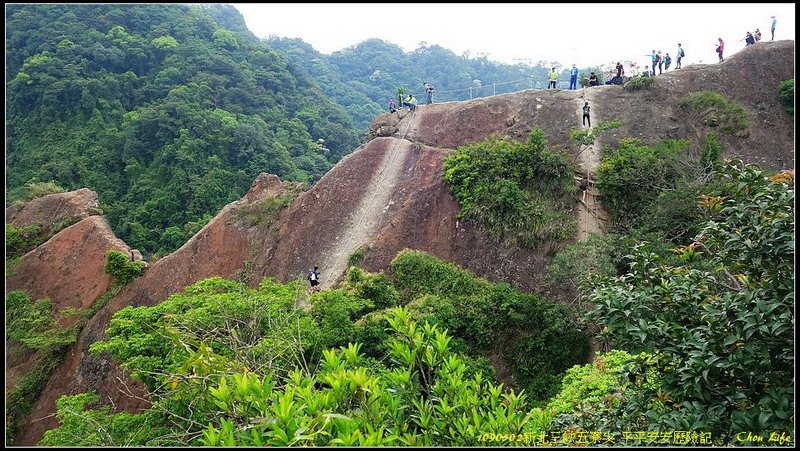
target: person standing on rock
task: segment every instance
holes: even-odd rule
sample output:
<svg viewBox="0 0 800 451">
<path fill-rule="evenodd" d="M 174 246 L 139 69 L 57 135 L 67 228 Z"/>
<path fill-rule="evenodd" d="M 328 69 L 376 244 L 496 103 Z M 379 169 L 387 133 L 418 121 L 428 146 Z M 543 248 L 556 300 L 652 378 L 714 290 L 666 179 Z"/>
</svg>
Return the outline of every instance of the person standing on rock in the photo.
<svg viewBox="0 0 800 451">
<path fill-rule="evenodd" d="M 588 120 L 588 125 L 590 129 L 591 127 L 590 114 L 590 107 L 588 103 L 588 101 L 586 101 L 584 106 L 582 107 L 583 113 L 583 126 L 586 126 Z"/>
<path fill-rule="evenodd" d="M 321 273 L 316 265 L 315 267 L 314 265 L 314 269 L 310 271 L 308 276 L 306 277 L 309 281 L 311 286 L 311 290 L 315 290 L 318 285 L 319 285 L 319 281 Z"/>
<path fill-rule="evenodd" d="M 426 82 L 427 83 L 423 83 L 427 98 L 427 104 L 432 104 L 432 96 L 435 91 L 434 87 L 430 84 Z"/>
<path fill-rule="evenodd" d="M 771 41 L 774 41 L 774 35 L 776 27 L 777 21 L 775 15 L 771 16 L 772 20 L 771 27 Z"/>
<path fill-rule="evenodd" d="M 681 68 L 681 61 L 684 56 L 685 55 L 684 50 L 681 45 L 681 43 L 678 43 L 678 50 L 676 54 L 676 70 Z"/>
<path fill-rule="evenodd" d="M 572 67 L 570 74 L 570 81 L 569 90 L 573 90 L 577 89 L 577 83 L 579 72 L 574 63 Z"/>
<path fill-rule="evenodd" d="M 719 63 L 722 63 L 724 60 L 723 56 L 724 46 L 724 42 L 721 36 L 718 40 L 719 44 L 716 48 L 716 50 L 718 54 L 719 59 Z"/>
<path fill-rule="evenodd" d="M 664 70 L 667 71 L 668 71 L 672 61 L 670 56 L 669 53 L 666 53 L 664 60 L 664 66 L 665 66 Z"/>
<path fill-rule="evenodd" d="M 657 54 L 657 63 L 659 72 L 657 73 L 661 74 L 662 73 L 663 63 L 663 57 L 661 56 L 662 52 L 660 49 Z M 655 75 L 655 71 L 654 69 L 654 73 Z"/>
<path fill-rule="evenodd" d="M 656 49 L 652 50 L 651 57 L 652 69 L 651 71 L 652 75 L 655 75 L 656 66 L 658 62 L 658 55 L 655 50 Z"/>
<path fill-rule="evenodd" d="M 549 80 L 548 89 L 552 88 L 555 89 L 558 76 L 558 74 L 554 66 L 550 72 L 549 71 L 548 77 L 549 75 Z"/>
</svg>

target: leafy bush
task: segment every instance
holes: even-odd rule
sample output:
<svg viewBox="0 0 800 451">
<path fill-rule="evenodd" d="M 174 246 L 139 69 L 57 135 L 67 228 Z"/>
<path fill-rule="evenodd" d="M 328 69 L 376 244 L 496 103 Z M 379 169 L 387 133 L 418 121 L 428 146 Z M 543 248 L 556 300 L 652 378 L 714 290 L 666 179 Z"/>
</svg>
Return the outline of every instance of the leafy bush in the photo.
<svg viewBox="0 0 800 451">
<path fill-rule="evenodd" d="M 618 148 L 605 155 L 598 169 L 598 187 L 603 197 L 603 205 L 615 221 L 630 224 L 645 213 L 659 193 L 666 189 L 673 189 L 679 181 L 691 176 L 684 152 L 688 145 L 687 141 L 673 140 L 664 141 L 652 146 L 643 145 L 639 139 L 628 138 L 621 141 Z"/>
<path fill-rule="evenodd" d="M 641 76 L 636 76 L 630 78 L 624 83 L 623 88 L 630 91 L 643 90 L 650 90 L 654 87 L 656 79 L 654 76 L 647 77 Z"/>
<path fill-rule="evenodd" d="M 129 257 L 124 253 L 114 249 L 107 251 L 107 258 L 104 271 L 113 277 L 117 285 L 122 286 L 126 285 L 141 274 L 144 269 L 144 264 L 140 261 L 131 261 Z"/>
<path fill-rule="evenodd" d="M 639 374 L 654 371 L 661 376 L 661 394 L 645 386 L 638 387 L 639 395 L 627 406 L 654 429 L 709 431 L 722 443 L 732 444 L 740 431 L 767 436 L 771 432 L 793 432 L 794 291 L 794 172 L 789 170 L 769 177 L 756 166 L 733 162 L 716 175 L 719 183 L 726 186 L 728 196 L 705 196 L 700 205 L 714 216 L 691 244 L 674 250 L 682 263 L 672 266 L 649 252 L 636 251 L 629 272 L 622 277 L 598 279 L 589 298 L 596 305 L 588 318 L 605 326 L 603 337 L 632 352 L 644 351 L 652 354 L 652 359 L 641 363 Z M 674 401 L 657 408 L 643 402 L 656 396 Z M 704 260 L 708 263 L 700 267 L 692 262 Z"/>
<path fill-rule="evenodd" d="M 502 239 L 506 239 L 525 247 L 533 247 L 548 240 L 561 241 L 573 236 L 576 226 L 575 220 L 570 211 L 572 206 L 570 194 L 576 190 L 572 177 L 573 169 L 565 155 L 548 150 L 546 140 L 541 130 L 533 129 L 527 143 L 511 142 L 496 138 L 490 138 L 480 143 L 462 147 L 448 155 L 443 164 L 444 177 L 461 208 L 459 217 L 475 221 L 491 235 Z"/>
<path fill-rule="evenodd" d="M 735 103 L 728 100 L 718 93 L 710 91 L 704 91 L 690 94 L 681 99 L 680 103 L 681 107 L 687 108 L 698 111 L 703 120 L 704 124 L 713 127 L 719 127 L 721 132 L 729 134 L 733 134 L 744 130 L 749 126 L 746 113 L 743 107 Z"/>
<path fill-rule="evenodd" d="M 369 273 L 357 267 L 350 267 L 347 272 L 345 279 L 342 285 L 342 289 L 350 296 L 368 300 L 374 305 L 376 309 L 383 309 L 399 305 L 399 295 L 388 277 L 382 273 L 375 274 Z"/>
<path fill-rule="evenodd" d="M 369 251 L 370 247 L 369 245 L 363 245 L 354 251 L 348 258 L 348 267 L 355 266 L 359 265 L 365 257 L 365 253 Z"/>
<path fill-rule="evenodd" d="M 591 234 L 586 241 L 569 244 L 553 258 L 547 267 L 545 275 L 545 279 L 551 287 L 556 288 L 564 285 L 571 287 L 571 291 L 576 292 L 581 289 L 587 287 L 590 280 L 594 275 L 609 276 L 615 275 L 622 266 L 623 258 L 628 249 L 628 243 L 624 243 L 624 237 L 616 234 Z"/>
<path fill-rule="evenodd" d="M 6 258 L 15 258 L 21 256 L 40 245 L 44 241 L 41 235 L 41 226 L 37 225 L 31 225 L 19 229 L 10 224 L 6 224 L 5 228 L 6 236 Z"/>
<path fill-rule="evenodd" d="M 534 399 L 543 400 L 556 391 L 563 371 L 573 365 L 585 361 L 588 351 L 588 341 L 579 329 L 574 319 L 575 314 L 568 306 L 550 303 L 536 295 L 523 293 L 505 284 L 491 284 L 462 269 L 418 251 L 404 250 L 390 264 L 394 285 L 399 288 L 403 299 L 414 299 L 409 305 L 409 312 L 420 322 L 426 321 L 437 324 L 449 331 L 458 350 L 469 355 L 485 355 L 490 352 L 498 352 L 507 363 L 517 383 L 528 391 Z"/>
<path fill-rule="evenodd" d="M 785 81 L 780 82 L 779 87 L 779 97 L 784 104 L 785 109 L 789 114 L 794 115 L 794 101 L 795 103 L 794 91 L 795 79 L 783 80 Z"/>
<path fill-rule="evenodd" d="M 706 136 L 701 155 L 700 164 L 705 174 L 710 174 L 711 172 L 720 168 L 722 148 L 718 141 L 718 134 L 712 130 Z"/>
</svg>

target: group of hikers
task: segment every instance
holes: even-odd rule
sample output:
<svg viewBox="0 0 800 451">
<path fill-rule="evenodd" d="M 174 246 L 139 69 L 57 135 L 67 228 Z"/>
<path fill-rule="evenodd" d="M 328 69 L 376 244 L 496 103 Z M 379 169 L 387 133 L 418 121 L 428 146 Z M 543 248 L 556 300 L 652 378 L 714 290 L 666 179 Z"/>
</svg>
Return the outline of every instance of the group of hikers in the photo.
<svg viewBox="0 0 800 451">
<path fill-rule="evenodd" d="M 417 99 L 413 95 L 409 93 L 405 98 L 402 98 L 402 106 L 407 107 L 409 111 L 415 111 L 417 103 Z M 432 84 L 425 82 L 423 84 L 423 88 L 426 94 L 427 104 L 432 104 L 432 96 L 436 91 Z M 389 98 L 388 104 L 389 112 L 393 113 L 397 111 L 397 107 L 394 98 Z"/>
<path fill-rule="evenodd" d="M 653 49 L 649 55 L 650 61 L 641 75 L 647 77 L 662 73 L 669 70 L 673 59 L 668 52 L 662 55 L 662 51 Z M 622 85 L 625 80 L 624 66 L 618 61 L 615 66 L 616 72 L 605 84 L 610 85 Z M 574 63 L 570 71 L 569 90 L 576 90 L 580 73 L 578 69 Z M 682 44 L 678 42 L 675 54 L 675 70 L 682 68 L 682 59 L 686 56 Z M 762 36 L 760 30 L 756 28 L 754 34 L 748 31 L 744 39 L 747 45 L 752 45 L 761 40 Z M 553 66 L 548 73 L 548 89 L 556 89 L 559 73 Z M 407 108 L 411 111 L 415 111 L 417 102 L 416 98 L 410 94 L 401 100 L 402 106 Z M 424 82 L 423 86 L 427 99 L 427 104 L 431 104 L 434 88 L 430 83 Z M 725 43 L 720 36 L 716 49 L 720 63 L 724 61 L 723 53 Z M 588 86 L 599 86 L 598 76 L 592 71 L 588 78 Z M 771 40 L 774 40 L 775 31 L 777 23 L 776 18 L 773 14 L 771 24 Z M 389 99 L 389 110 L 392 114 L 398 110 L 394 99 Z M 638 69 L 632 63 L 635 72 L 637 76 Z"/>
</svg>

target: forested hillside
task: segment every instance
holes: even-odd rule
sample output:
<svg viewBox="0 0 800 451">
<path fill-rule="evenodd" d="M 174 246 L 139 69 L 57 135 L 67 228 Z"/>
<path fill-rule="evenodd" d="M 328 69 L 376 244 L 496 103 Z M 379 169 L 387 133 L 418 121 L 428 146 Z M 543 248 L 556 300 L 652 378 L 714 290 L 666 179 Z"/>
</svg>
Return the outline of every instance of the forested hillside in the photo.
<svg viewBox="0 0 800 451">
<path fill-rule="evenodd" d="M 413 93 L 422 103 L 425 99 L 422 84 L 426 82 L 433 84 L 437 90 L 433 101 L 458 101 L 533 88 L 543 88 L 547 86 L 548 63 L 541 61 L 534 66 L 520 63 L 515 65 L 503 64 L 491 61 L 484 55 L 472 56 L 467 52 L 460 56 L 438 45 L 428 45 L 423 41 L 415 51 L 406 53 L 397 45 L 377 39 L 370 39 L 327 56 L 315 51 L 310 45 L 299 39 L 272 37 L 267 41 L 273 48 L 284 51 L 292 62 L 302 67 L 317 81 L 327 94 L 345 107 L 360 127 L 367 127 L 374 115 L 387 109 L 388 98 L 397 97 L 397 90 L 401 87 L 408 93 Z M 559 84 L 565 88 L 569 77 L 566 68 L 560 67 L 563 71 Z M 595 67 L 580 70 L 586 74 L 591 70 L 602 73 Z"/>
<path fill-rule="evenodd" d="M 319 179 L 335 162 L 358 145 L 360 133 L 344 109 L 328 99 L 313 80 L 294 69 L 283 54 L 272 49 L 247 32 L 241 16 L 233 7 L 168 5 L 12 5 L 6 8 L 7 174 L 8 203 L 21 195 L 26 184 L 52 181 L 67 190 L 87 187 L 99 193 L 101 204 L 117 235 L 141 251 L 163 255 L 179 247 L 225 204 L 242 197 L 257 174 L 268 171 L 286 180 L 309 182 Z"/>
</svg>

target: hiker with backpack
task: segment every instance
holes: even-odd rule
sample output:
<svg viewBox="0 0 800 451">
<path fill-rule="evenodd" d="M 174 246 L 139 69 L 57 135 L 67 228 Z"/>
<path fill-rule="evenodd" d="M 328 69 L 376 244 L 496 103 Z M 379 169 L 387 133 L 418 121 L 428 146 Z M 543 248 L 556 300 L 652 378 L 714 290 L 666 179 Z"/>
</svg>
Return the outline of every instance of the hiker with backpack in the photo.
<svg viewBox="0 0 800 451">
<path fill-rule="evenodd" d="M 669 68 L 671 64 L 671 60 L 672 61 L 670 56 L 669 53 L 666 53 L 664 60 L 665 69 L 663 70 L 668 71 Z"/>
<path fill-rule="evenodd" d="M 681 43 L 678 43 L 678 50 L 676 54 L 676 70 L 681 68 L 681 60 L 685 55 L 684 50 L 681 45 Z"/>
<path fill-rule="evenodd" d="M 316 289 L 315 287 L 319 286 L 319 281 L 321 273 L 316 265 L 315 267 L 314 265 L 314 269 L 310 271 L 308 277 L 307 275 L 307 280 L 309 280 L 311 287 L 312 290 Z"/>
</svg>

